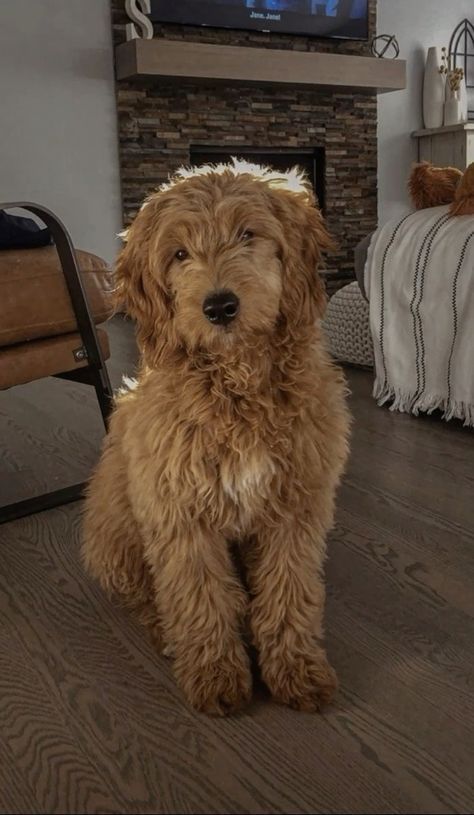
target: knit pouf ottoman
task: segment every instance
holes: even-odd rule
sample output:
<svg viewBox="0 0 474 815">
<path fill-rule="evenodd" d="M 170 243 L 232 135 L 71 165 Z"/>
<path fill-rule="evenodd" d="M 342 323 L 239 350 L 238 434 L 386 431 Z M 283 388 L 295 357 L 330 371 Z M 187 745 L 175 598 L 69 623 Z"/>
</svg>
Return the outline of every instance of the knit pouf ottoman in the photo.
<svg viewBox="0 0 474 815">
<path fill-rule="evenodd" d="M 323 324 L 323 329 L 328 339 L 329 349 L 333 357 L 341 362 L 366 367 L 373 367 L 374 363 L 373 348 L 369 322 L 369 305 L 362 295 L 358 283 L 354 282 L 345 286 L 335 293 L 329 302 Z"/>
</svg>

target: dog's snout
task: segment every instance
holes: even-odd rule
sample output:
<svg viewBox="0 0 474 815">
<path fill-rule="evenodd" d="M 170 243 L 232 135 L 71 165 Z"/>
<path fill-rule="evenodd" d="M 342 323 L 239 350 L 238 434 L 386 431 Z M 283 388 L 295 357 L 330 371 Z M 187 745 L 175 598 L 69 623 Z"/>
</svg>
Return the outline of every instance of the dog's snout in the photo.
<svg viewBox="0 0 474 815">
<path fill-rule="evenodd" d="M 216 325 L 227 325 L 234 320 L 238 313 L 239 309 L 239 299 L 232 291 L 220 291 L 206 297 L 203 304 L 203 313 L 210 322 Z"/>
</svg>

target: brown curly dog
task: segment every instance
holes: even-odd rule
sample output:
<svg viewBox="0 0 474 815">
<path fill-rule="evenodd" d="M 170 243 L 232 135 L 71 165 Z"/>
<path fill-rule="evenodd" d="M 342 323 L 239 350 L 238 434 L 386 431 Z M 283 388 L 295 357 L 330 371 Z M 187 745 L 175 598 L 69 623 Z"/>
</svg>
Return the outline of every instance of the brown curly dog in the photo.
<svg viewBox="0 0 474 815">
<path fill-rule="evenodd" d="M 176 679 L 195 709 L 222 715 L 249 701 L 252 681 L 246 636 L 258 652 L 261 676 L 276 700 L 302 710 L 315 710 L 332 697 L 337 682 L 321 642 L 325 591 L 323 573 L 326 534 L 332 523 L 335 492 L 347 456 L 348 422 L 343 375 L 333 366 L 322 343 L 318 321 L 325 304 L 324 290 L 316 272 L 321 252 L 331 244 L 308 184 L 297 172 L 282 174 L 235 161 L 233 165 L 184 170 L 146 201 L 131 227 L 117 265 L 118 297 L 136 321 L 142 364 L 135 388 L 119 396 L 99 466 L 91 482 L 86 505 L 84 555 L 86 567 L 108 592 L 119 595 L 154 632 L 173 659 Z M 231 544 L 237 544 L 245 576 L 241 581 L 232 559 Z"/>
</svg>

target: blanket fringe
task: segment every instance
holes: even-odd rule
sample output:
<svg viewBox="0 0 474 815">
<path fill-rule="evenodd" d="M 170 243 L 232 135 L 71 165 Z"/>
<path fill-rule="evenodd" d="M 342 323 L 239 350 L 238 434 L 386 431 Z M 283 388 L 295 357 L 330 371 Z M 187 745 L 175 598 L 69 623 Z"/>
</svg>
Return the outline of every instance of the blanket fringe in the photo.
<svg viewBox="0 0 474 815">
<path fill-rule="evenodd" d="M 421 412 L 430 414 L 437 409 L 443 411 L 443 419 L 448 421 L 454 418 L 461 420 L 465 426 L 474 427 L 474 405 L 440 396 L 426 395 L 419 397 L 415 394 L 405 392 L 386 383 L 376 378 L 373 389 L 373 396 L 380 406 L 390 402 L 389 410 L 404 413 L 410 413 L 416 416 Z"/>
</svg>

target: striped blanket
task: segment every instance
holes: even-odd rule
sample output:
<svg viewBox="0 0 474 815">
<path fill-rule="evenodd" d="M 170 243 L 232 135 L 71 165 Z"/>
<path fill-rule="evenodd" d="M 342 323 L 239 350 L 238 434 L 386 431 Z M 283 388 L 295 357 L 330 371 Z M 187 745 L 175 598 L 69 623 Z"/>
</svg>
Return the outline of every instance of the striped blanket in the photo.
<svg viewBox="0 0 474 815">
<path fill-rule="evenodd" d="M 474 426 L 474 216 L 450 217 L 446 206 L 413 212 L 400 220 L 390 222 L 375 232 L 370 245 L 365 270 L 365 287 L 370 305 L 370 321 L 374 348 L 376 375 L 373 393 L 379 404 L 391 402 L 391 409 L 416 414 L 441 409 L 445 419 L 459 418 L 467 425 Z"/>
</svg>

